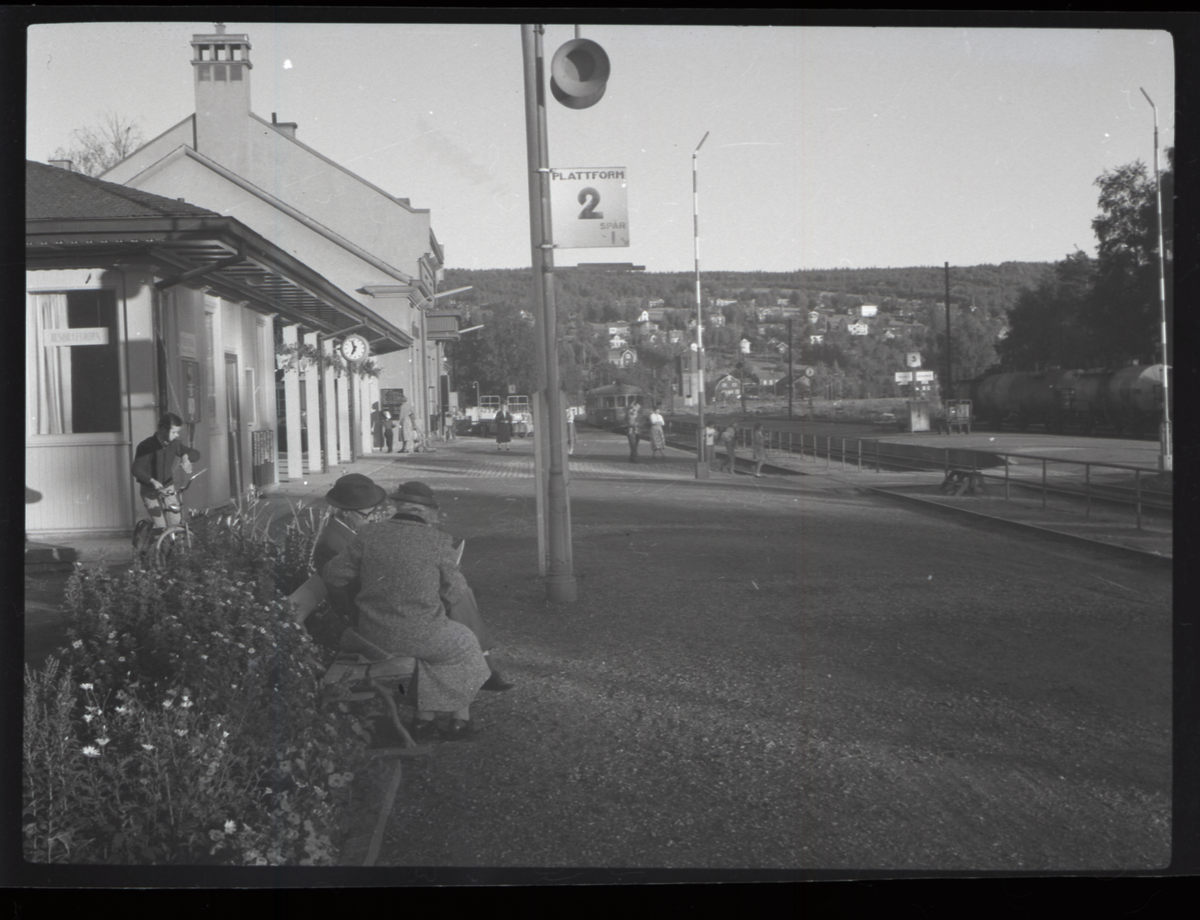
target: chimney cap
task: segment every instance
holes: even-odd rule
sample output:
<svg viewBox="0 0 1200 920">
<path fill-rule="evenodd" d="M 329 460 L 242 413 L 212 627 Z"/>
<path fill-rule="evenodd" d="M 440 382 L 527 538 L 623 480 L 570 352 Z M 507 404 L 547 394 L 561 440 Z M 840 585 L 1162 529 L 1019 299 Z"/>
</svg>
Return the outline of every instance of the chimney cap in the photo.
<svg viewBox="0 0 1200 920">
<path fill-rule="evenodd" d="M 74 171 L 73 162 L 69 159 L 50 159 L 48 161 L 49 165 L 68 171 Z"/>
</svg>

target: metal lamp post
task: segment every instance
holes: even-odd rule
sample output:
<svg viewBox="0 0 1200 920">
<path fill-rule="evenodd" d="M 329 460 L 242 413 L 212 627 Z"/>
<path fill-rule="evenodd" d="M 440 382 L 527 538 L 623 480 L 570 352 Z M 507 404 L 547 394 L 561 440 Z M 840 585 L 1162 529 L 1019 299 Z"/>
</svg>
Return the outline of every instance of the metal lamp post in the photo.
<svg viewBox="0 0 1200 920">
<path fill-rule="evenodd" d="M 704 406 L 705 401 L 704 380 L 704 364 L 701 280 L 700 269 L 698 216 L 698 153 L 709 134 L 707 130 L 693 154 L 693 192 L 696 307 L 696 356 L 697 360 L 696 391 L 698 409 L 696 478 L 708 478 L 709 470 L 707 459 Z"/>
<path fill-rule="evenodd" d="M 1169 471 L 1173 469 L 1171 425 L 1169 410 L 1169 376 L 1167 340 L 1165 278 L 1165 253 L 1163 232 L 1161 186 L 1159 167 L 1157 108 L 1144 89 L 1140 88 L 1141 92 L 1151 106 L 1154 114 L 1154 164 L 1156 195 L 1159 283 L 1160 331 L 1163 370 L 1162 375 L 1163 412 L 1160 428 L 1160 450 L 1159 467 L 1160 471 Z"/>
<path fill-rule="evenodd" d="M 521 26 L 523 60 L 530 215 L 531 257 L 536 308 L 534 329 L 539 342 L 536 351 L 539 389 L 543 391 L 548 417 L 546 435 L 549 456 L 545 493 L 547 549 L 545 586 L 547 600 L 554 602 L 576 601 L 577 587 L 573 569 L 565 452 L 566 424 L 559 385 L 552 229 L 550 202 L 548 141 L 546 127 L 546 101 L 541 26 L 525 24 Z"/>
</svg>

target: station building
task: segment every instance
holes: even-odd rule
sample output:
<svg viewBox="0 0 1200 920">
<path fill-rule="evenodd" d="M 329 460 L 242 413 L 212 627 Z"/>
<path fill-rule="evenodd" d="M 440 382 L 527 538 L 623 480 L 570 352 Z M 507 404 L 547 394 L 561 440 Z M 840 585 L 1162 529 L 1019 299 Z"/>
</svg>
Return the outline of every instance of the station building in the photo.
<svg viewBox="0 0 1200 920">
<path fill-rule="evenodd" d="M 180 66 L 191 66 L 196 110 L 111 168 L 102 178 L 167 197 L 180 197 L 241 221 L 314 270 L 366 309 L 358 328 L 334 330 L 279 317 L 274 337 L 281 350 L 300 359 L 288 362 L 279 394 L 280 448 L 292 473 L 300 471 L 296 455 L 303 451 L 305 470 L 328 468 L 371 450 L 370 409 L 382 390 L 401 391 L 427 427 L 440 411 L 440 383 L 446 371 L 440 350 L 427 339 L 425 314 L 435 305 L 445 254 L 432 229 L 429 209 L 414 208 L 408 199 L 394 196 L 298 140 L 298 123 L 263 119 L 251 110 L 251 44 L 247 34 L 227 34 L 219 23 L 213 33 L 192 35 L 189 61 L 181 47 Z M 377 376 L 353 372 L 337 377 L 333 391 L 313 384 L 317 371 L 311 357 L 319 351 L 338 365 L 337 352 L 346 334 L 366 337 Z"/>
<path fill-rule="evenodd" d="M 251 42 L 218 26 L 212 34 L 194 34 L 189 48 L 196 110 L 95 179 L 44 164 L 27 164 L 27 485 L 44 496 L 26 509 L 30 537 L 128 532 L 141 512 L 129 470 L 134 445 L 153 431 L 158 415 L 169 410 L 185 418 L 188 436 L 204 454 L 206 471 L 188 493 L 191 507 L 214 507 L 280 478 L 336 467 L 372 450 L 370 411 L 384 389 L 404 392 L 430 430 L 444 400 L 446 367 L 439 343 L 457 338 L 458 318 L 447 310 L 428 324 L 445 258 L 427 211 L 384 191 L 296 139 L 297 124 L 265 120 L 250 110 Z M 368 342 L 371 365 L 342 358 L 342 344 L 359 335 Z"/>
<path fill-rule="evenodd" d="M 143 512 L 130 471 L 134 446 L 154 432 L 159 415 L 170 410 L 185 420 L 185 438 L 202 452 L 204 473 L 188 491 L 191 507 L 221 506 L 253 487 L 269 486 L 277 480 L 274 449 L 276 361 L 272 319 L 334 332 L 372 322 L 385 336 L 380 349 L 399 350 L 404 332 L 379 318 L 320 274 L 236 219 L 174 198 L 167 198 L 75 173 L 65 167 L 26 162 L 26 484 L 42 497 L 26 507 L 26 532 L 32 537 L 125 533 Z"/>
</svg>

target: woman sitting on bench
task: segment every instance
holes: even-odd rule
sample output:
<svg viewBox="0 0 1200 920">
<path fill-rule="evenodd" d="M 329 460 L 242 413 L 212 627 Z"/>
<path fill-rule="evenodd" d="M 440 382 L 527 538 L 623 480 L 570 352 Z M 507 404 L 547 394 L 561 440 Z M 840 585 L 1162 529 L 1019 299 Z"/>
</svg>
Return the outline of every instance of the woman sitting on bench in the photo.
<svg viewBox="0 0 1200 920">
<path fill-rule="evenodd" d="M 346 586 L 357 579 L 358 634 L 369 643 L 395 656 L 410 656 L 416 659 L 416 722 L 410 732 L 417 742 L 440 737 L 447 740 L 468 739 L 474 732 L 468 707 L 491 673 L 475 634 L 466 626 L 448 619 L 444 604 L 457 604 L 470 589 L 459 569 L 452 538 L 436 528 L 438 505 L 430 488 L 421 482 L 408 482 L 389 498 L 398 510 L 389 520 L 364 525 L 345 549 L 324 567 L 322 578 L 331 589 Z M 444 728 L 434 721 L 438 713 L 448 713 L 451 718 Z"/>
</svg>

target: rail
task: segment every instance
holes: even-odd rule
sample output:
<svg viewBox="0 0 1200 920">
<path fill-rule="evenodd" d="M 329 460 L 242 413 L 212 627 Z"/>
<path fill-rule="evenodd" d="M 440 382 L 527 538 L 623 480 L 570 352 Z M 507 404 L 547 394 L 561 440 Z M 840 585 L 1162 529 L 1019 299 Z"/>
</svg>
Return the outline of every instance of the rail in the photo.
<svg viewBox="0 0 1200 920">
<path fill-rule="evenodd" d="M 947 475 L 954 469 L 978 470 L 985 480 L 998 484 L 1003 481 L 1005 500 L 1012 500 L 1013 488 L 1038 490 L 1044 510 L 1051 494 L 1084 501 L 1086 518 L 1091 516 L 1093 504 L 1100 502 L 1130 507 L 1139 531 L 1149 513 L 1171 514 L 1170 494 L 1156 494 L 1150 483 L 1155 471 L 1132 464 L 1052 458 L 1030 453 L 900 444 L 875 439 L 814 434 L 763 428 L 766 449 L 797 458 L 801 466 L 810 461 L 816 471 L 832 471 L 836 461 L 842 472 L 872 470 L 939 471 Z M 695 444 L 696 423 L 670 420 L 667 425 L 667 437 L 690 446 Z M 750 447 L 751 428 L 736 425 L 738 448 Z M 986 470 L 1003 467 L 1003 475 Z"/>
</svg>

